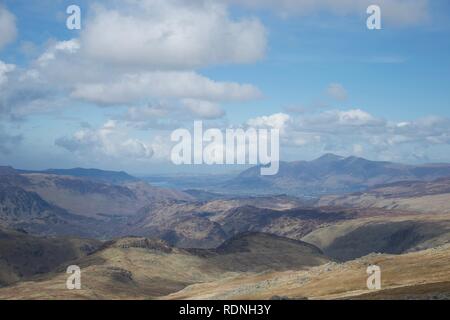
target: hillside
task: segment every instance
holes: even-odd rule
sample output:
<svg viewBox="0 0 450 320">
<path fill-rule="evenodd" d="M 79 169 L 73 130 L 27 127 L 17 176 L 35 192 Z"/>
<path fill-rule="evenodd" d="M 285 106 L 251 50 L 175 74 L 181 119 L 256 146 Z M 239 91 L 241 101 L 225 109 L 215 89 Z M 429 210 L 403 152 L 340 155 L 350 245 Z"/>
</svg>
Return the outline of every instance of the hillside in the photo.
<svg viewBox="0 0 450 320">
<path fill-rule="evenodd" d="M 376 186 L 364 192 L 337 196 L 323 196 L 316 205 L 323 206 L 343 207 L 352 208 L 377 208 L 389 210 L 393 209 L 413 212 L 426 213 L 435 213 L 437 214 L 450 213 L 450 178 L 443 178 L 432 181 L 406 181 Z"/>
<path fill-rule="evenodd" d="M 154 187 L 142 181 L 132 181 L 116 184 L 101 182 L 97 179 L 83 178 L 65 175 L 73 171 L 63 171 L 62 175 L 25 172 L 8 167 L 0 167 L 0 226 L 15 229 L 20 228 L 35 234 L 53 236 L 57 235 L 102 238 L 100 239 L 117 237 L 127 222 L 127 217 L 137 214 L 140 209 L 150 204 L 162 201 L 174 200 L 178 201 L 191 200 L 191 196 L 182 192 Z M 94 172 L 103 172 L 103 175 L 116 174 L 98 170 Z"/>
<path fill-rule="evenodd" d="M 120 184 L 128 182 L 134 182 L 139 180 L 138 178 L 134 177 L 123 171 L 120 172 L 95 169 L 75 168 L 71 169 L 50 169 L 42 171 L 16 170 L 18 173 L 27 174 L 33 174 L 31 173 L 49 175 L 68 176 L 88 179 L 94 181 L 113 184 Z"/>
<path fill-rule="evenodd" d="M 199 299 L 250 300 L 287 299 L 356 299 L 360 298 L 369 299 L 450 299 L 449 281 L 450 277 L 450 247 L 447 245 L 442 247 L 401 255 L 378 255 L 374 254 L 341 264 L 332 262 L 306 270 L 267 273 L 252 275 L 241 275 L 233 276 L 208 283 L 192 285 L 176 293 L 164 297 L 161 299 Z M 368 290 L 366 285 L 367 275 L 366 270 L 369 265 L 378 265 L 381 269 L 382 290 L 372 291 Z"/>
<path fill-rule="evenodd" d="M 92 237 L 101 236 L 104 232 L 107 226 L 98 225 L 98 221 L 93 219 L 75 215 L 70 213 L 64 209 L 50 203 L 41 198 L 37 193 L 29 191 L 19 187 L 8 184 L 4 178 L 0 183 L 0 227 L 4 227 L 12 229 L 22 229 L 35 234 L 44 235 L 67 235 L 83 237 Z"/>
<path fill-rule="evenodd" d="M 37 193 L 44 199 L 75 214 L 90 217 L 98 217 L 101 215 L 126 215 L 135 214 L 139 209 L 152 202 L 161 200 L 174 198 L 189 199 L 189 196 L 182 194 L 181 192 L 169 191 L 153 187 L 143 182 L 133 182 L 123 185 L 116 185 L 103 183 L 90 180 L 67 176 L 63 176 L 39 174 L 23 174 L 22 177 L 26 178 L 28 183 L 22 186 L 26 189 Z"/>
<path fill-rule="evenodd" d="M 194 202 L 170 201 L 155 203 L 140 210 L 138 214 L 129 218 L 121 230 L 122 236 L 135 235 L 160 238 L 175 246 L 187 248 L 214 248 L 226 240 L 236 235 L 247 232 L 265 232 L 295 239 L 299 239 L 319 226 L 353 218 L 353 215 L 340 211 L 329 210 L 327 211 L 315 208 L 298 208 L 300 201 L 287 197 L 282 196 L 278 197 L 259 197 L 238 199 L 218 200 L 206 202 Z"/>
<path fill-rule="evenodd" d="M 259 272 L 295 270 L 299 270 L 330 262 L 316 247 L 305 243 L 264 234 L 246 234 L 231 240 L 216 250 L 186 250 L 174 248 L 162 241 L 143 238 L 125 238 L 105 244 L 103 249 L 74 263 L 82 267 L 82 291 L 70 291 L 65 288 L 66 274 L 62 272 L 49 274 L 38 282 L 25 282 L 0 290 L 0 299 L 46 299 L 51 298 L 74 299 L 144 299 L 155 298 L 178 291 L 191 284 L 208 282 L 240 274 L 255 274 Z"/>
<path fill-rule="evenodd" d="M 400 254 L 427 249 L 450 243 L 450 217 L 447 215 L 416 215 L 412 216 L 378 216 L 367 218 L 362 218 L 345 221 L 331 225 L 318 228 L 301 239 L 315 245 L 323 250 L 325 254 L 335 259 L 342 261 L 348 261 L 372 253 Z"/>
<path fill-rule="evenodd" d="M 89 175 L 93 172 L 110 180 L 118 176 L 128 176 L 123 173 L 111 173 L 107 171 L 95 170 L 82 170 L 82 174 L 77 170 L 52 170 L 61 174 L 26 173 L 10 168 L 4 167 L 3 171 L 0 171 L 0 184 L 4 186 L 20 188 L 38 195 L 47 202 L 64 209 L 73 214 L 89 217 L 101 218 L 102 215 L 112 216 L 117 215 L 121 216 L 135 214 L 138 210 L 152 202 L 169 199 L 184 200 L 189 200 L 193 198 L 182 192 L 154 187 L 142 181 L 134 179 L 118 184 L 103 182 L 96 178 L 92 179 Z M 79 176 L 69 176 L 71 172 Z"/>
<path fill-rule="evenodd" d="M 87 255 L 93 252 L 101 246 L 101 242 L 93 240 L 87 240 L 64 238 L 46 238 L 33 236 L 20 231 L 7 230 L 0 227 L 0 287 L 13 284 L 18 281 L 25 280 L 37 275 L 41 275 L 53 271 L 60 266 Z"/>
<path fill-rule="evenodd" d="M 73 263 L 80 265 L 82 269 L 82 290 L 70 291 L 65 288 L 66 275 L 63 269 L 37 278 L 32 282 L 23 282 L 0 290 L 0 299 L 147 299 L 151 298 L 168 299 L 305 299 L 448 299 L 450 295 L 449 277 L 450 249 L 449 245 L 399 255 L 373 254 L 343 263 L 331 262 L 313 245 L 263 234 L 245 234 L 231 240 L 214 250 L 186 250 L 173 248 L 163 241 L 140 238 L 126 238 L 104 244 L 102 249 Z M 366 268 L 370 265 L 379 265 L 382 271 L 382 291 L 369 291 L 366 286 Z"/>
<path fill-rule="evenodd" d="M 10 228 L 22 228 L 30 232 L 45 235 L 71 235 L 106 239 L 129 236 L 138 236 L 159 238 L 179 247 L 190 248 L 214 248 L 233 236 L 245 232 L 265 232 L 298 239 L 322 224 L 351 218 L 349 215 L 333 212 L 326 212 L 313 208 L 302 209 L 304 202 L 296 198 L 287 196 L 247 197 L 231 198 L 207 201 L 199 201 L 182 192 L 158 188 L 141 181 L 129 182 L 118 185 L 105 183 L 77 177 L 37 173 L 17 173 L 13 170 L 13 174 L 2 175 L 0 195 L 0 223 Z"/>
</svg>

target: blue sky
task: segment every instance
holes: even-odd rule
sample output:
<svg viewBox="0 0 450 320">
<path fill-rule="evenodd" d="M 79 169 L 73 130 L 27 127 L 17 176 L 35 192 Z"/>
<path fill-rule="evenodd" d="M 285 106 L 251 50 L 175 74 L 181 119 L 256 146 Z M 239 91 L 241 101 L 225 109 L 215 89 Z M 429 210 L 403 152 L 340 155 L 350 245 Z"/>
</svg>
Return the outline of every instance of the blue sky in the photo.
<svg viewBox="0 0 450 320">
<path fill-rule="evenodd" d="M 0 163 L 28 169 L 82 166 L 146 173 L 185 170 L 169 166 L 170 132 L 179 127 L 191 127 L 194 120 L 203 120 L 214 127 L 244 126 L 256 119 L 263 126 L 280 128 L 282 133 L 282 160 L 312 159 L 326 152 L 361 156 L 373 159 L 408 162 L 450 162 L 450 2 L 438 0 L 387 1 L 378 1 L 382 11 L 382 30 L 367 30 L 365 8 L 376 1 L 338 1 L 320 0 L 312 3 L 303 0 L 261 1 L 178 1 L 143 0 L 139 5 L 132 1 L 41 1 L 7 0 L 2 2 L 0 20 L 0 71 Z M 74 32 L 66 28 L 66 7 L 72 4 L 80 5 L 82 12 L 82 29 Z"/>
</svg>

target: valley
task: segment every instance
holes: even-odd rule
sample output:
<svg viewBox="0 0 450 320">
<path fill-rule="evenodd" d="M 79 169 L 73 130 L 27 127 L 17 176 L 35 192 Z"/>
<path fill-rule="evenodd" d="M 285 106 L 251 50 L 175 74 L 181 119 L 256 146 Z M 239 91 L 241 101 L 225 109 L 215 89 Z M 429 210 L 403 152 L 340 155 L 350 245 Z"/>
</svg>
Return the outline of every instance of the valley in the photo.
<svg viewBox="0 0 450 320">
<path fill-rule="evenodd" d="M 362 168 L 358 183 L 349 188 L 342 175 L 336 181 L 337 188 L 323 189 L 312 198 L 295 196 L 291 193 L 222 193 L 215 188 L 183 189 L 170 189 L 153 186 L 147 180 L 133 177 L 125 173 L 88 169 L 26 171 L 0 166 L 0 299 L 449 299 L 450 263 L 450 182 L 445 165 L 411 167 L 328 155 L 303 166 L 314 166 L 315 183 L 332 180 L 330 173 L 345 168 L 355 177 Z M 369 264 L 379 265 L 382 270 L 383 288 L 374 293 L 365 287 L 366 269 Z M 82 268 L 82 290 L 66 290 L 66 269 L 70 264 Z M 289 172 L 290 179 L 297 179 L 306 187 L 312 181 L 311 174 L 302 169 L 297 177 Z M 283 164 L 279 175 L 268 179 L 283 179 Z M 215 186 L 228 182 L 221 177 Z M 241 180 L 251 170 L 236 177 Z M 346 189 L 362 189 L 346 193 Z"/>
</svg>

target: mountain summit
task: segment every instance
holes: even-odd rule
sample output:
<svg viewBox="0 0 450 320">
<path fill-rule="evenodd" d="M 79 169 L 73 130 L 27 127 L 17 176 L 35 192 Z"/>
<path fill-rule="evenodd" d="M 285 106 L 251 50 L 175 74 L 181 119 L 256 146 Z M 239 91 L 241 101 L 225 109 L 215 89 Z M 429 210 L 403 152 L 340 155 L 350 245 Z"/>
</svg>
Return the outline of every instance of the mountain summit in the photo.
<svg viewBox="0 0 450 320">
<path fill-rule="evenodd" d="M 332 153 L 328 153 L 314 160 L 313 161 L 313 162 L 318 163 L 326 163 L 339 161 L 344 159 L 346 158 Z"/>
</svg>

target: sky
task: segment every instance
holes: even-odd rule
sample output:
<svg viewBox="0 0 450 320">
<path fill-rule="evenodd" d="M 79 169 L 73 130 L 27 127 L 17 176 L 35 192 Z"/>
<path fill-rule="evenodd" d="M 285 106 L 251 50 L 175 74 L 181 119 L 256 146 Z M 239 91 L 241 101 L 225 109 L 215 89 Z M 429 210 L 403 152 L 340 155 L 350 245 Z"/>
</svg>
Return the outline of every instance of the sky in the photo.
<svg viewBox="0 0 450 320">
<path fill-rule="evenodd" d="M 170 164 L 171 132 L 178 128 L 191 128 L 195 120 L 202 120 L 205 126 L 221 129 L 242 127 L 275 128 L 281 132 L 281 159 L 287 161 L 315 159 L 325 153 L 361 156 L 369 159 L 410 163 L 450 162 L 450 3 L 445 0 L 240 0 L 141 0 L 84 1 L 46 0 L 2 0 L 0 4 L 0 164 L 26 169 L 93 167 L 137 173 L 160 173 L 206 169 L 176 167 Z M 366 7 L 376 3 L 381 9 L 382 30 L 368 30 Z M 81 10 L 81 30 L 68 30 L 66 8 L 77 4 Z"/>
</svg>

